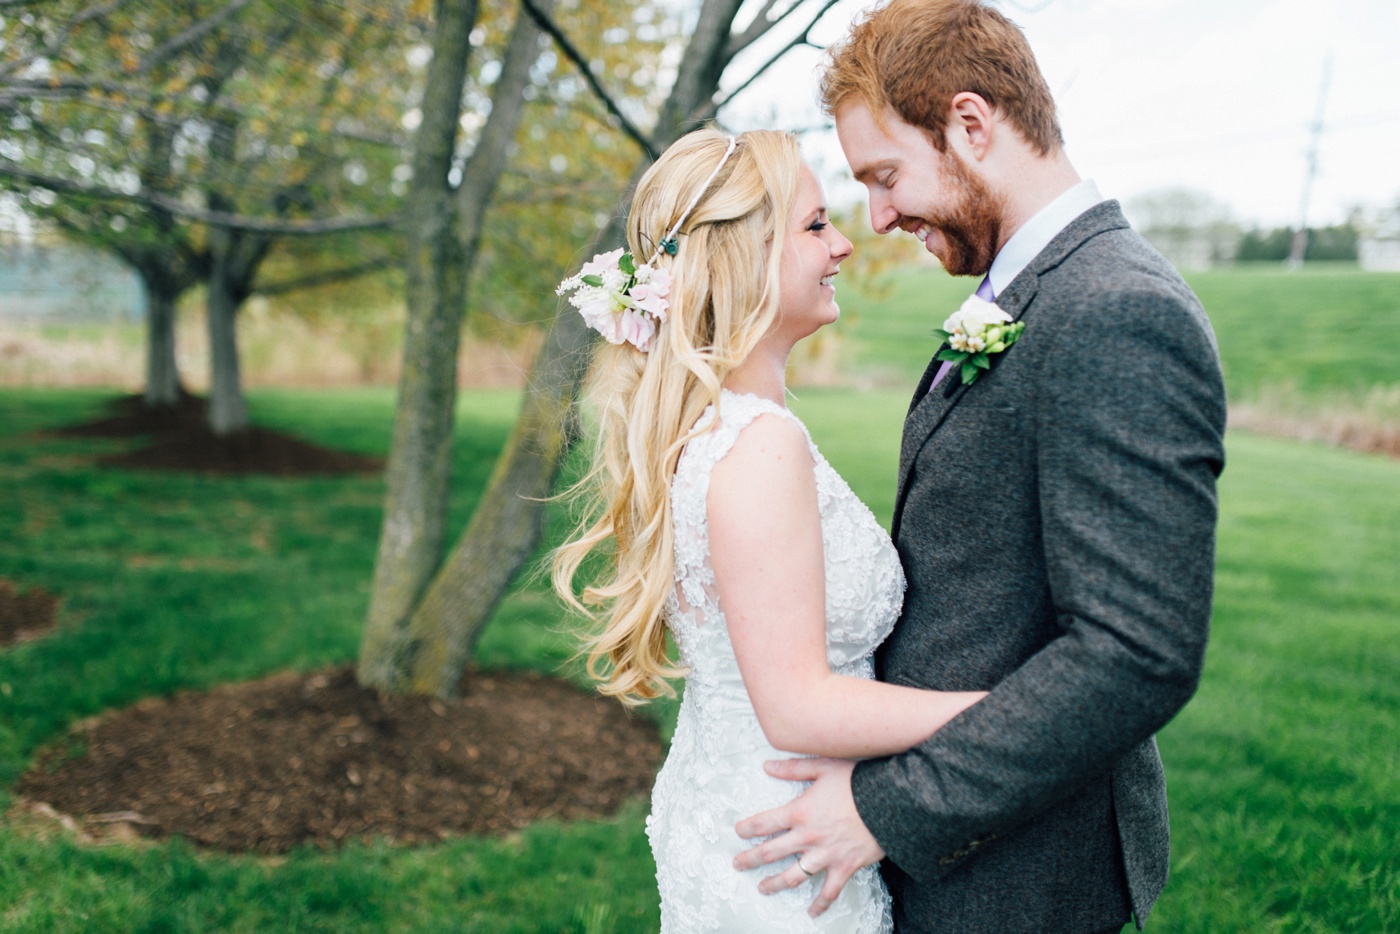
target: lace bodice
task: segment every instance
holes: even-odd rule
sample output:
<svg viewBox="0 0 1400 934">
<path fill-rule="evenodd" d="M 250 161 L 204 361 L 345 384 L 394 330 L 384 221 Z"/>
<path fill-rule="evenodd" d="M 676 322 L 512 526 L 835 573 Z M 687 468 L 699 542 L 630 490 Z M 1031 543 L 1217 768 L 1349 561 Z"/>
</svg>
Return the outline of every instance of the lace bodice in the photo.
<svg viewBox="0 0 1400 934">
<path fill-rule="evenodd" d="M 672 749 L 657 780 L 648 830 L 657 864 L 664 934 L 706 931 L 800 932 L 819 931 L 881 932 L 890 930 L 888 898 L 874 866 L 859 871 L 830 910 L 814 921 L 805 914 L 823 876 L 779 896 L 760 896 L 756 888 L 760 879 L 791 864 L 791 860 L 755 872 L 739 873 L 730 866 L 733 856 L 748 846 L 733 830 L 735 820 L 788 802 L 802 786 L 770 778 L 761 770 L 764 759 L 790 756 L 767 743 L 745 689 L 719 601 L 710 555 L 706 510 L 711 469 L 727 454 L 744 428 L 765 413 L 801 422 L 785 408 L 759 397 L 723 391 L 718 414 L 712 405 L 697 424 L 712 428 L 692 439 L 681 454 L 671 492 L 675 547 L 675 586 L 664 613 L 688 672 Z M 820 453 L 807 435 L 814 466 L 824 549 L 828 659 L 833 671 L 850 676 L 873 678 L 872 653 L 892 628 L 902 601 L 905 580 L 890 538 Z"/>
</svg>

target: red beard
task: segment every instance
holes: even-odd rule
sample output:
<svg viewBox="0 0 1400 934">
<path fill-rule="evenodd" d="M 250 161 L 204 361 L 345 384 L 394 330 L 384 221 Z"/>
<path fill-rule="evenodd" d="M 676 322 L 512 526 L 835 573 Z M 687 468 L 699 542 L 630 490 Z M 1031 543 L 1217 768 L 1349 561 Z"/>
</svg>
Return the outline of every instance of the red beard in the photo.
<svg viewBox="0 0 1400 934">
<path fill-rule="evenodd" d="M 944 215 L 920 218 L 941 232 L 945 245 L 944 253 L 938 257 L 949 274 L 955 276 L 981 276 L 988 271 L 997 253 L 1000 242 L 1005 199 L 991 190 L 985 182 L 971 171 L 963 160 L 950 147 L 943 171 L 946 181 L 962 193 L 958 203 Z"/>
</svg>

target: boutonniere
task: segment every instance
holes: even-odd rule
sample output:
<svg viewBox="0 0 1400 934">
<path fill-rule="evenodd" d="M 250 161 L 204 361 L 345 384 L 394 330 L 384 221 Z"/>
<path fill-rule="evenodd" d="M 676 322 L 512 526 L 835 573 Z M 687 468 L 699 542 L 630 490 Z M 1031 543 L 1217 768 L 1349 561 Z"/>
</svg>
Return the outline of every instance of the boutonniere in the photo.
<svg viewBox="0 0 1400 934">
<path fill-rule="evenodd" d="M 942 329 L 936 329 L 935 333 L 943 338 L 948 346 L 937 355 L 939 360 L 959 365 L 961 382 L 969 385 L 977 380 L 982 372 L 990 368 L 990 356 L 1004 351 L 1020 337 L 1025 328 L 1024 322 L 1013 322 L 1010 316 L 993 302 L 987 301 L 974 294 L 968 298 L 958 310 L 945 321 Z"/>
</svg>

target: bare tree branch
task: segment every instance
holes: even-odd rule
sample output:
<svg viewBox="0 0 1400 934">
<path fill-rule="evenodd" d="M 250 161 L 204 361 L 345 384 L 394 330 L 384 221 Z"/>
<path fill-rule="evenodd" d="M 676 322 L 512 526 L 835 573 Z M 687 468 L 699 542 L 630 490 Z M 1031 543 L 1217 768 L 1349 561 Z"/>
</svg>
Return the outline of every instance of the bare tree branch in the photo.
<svg viewBox="0 0 1400 934">
<path fill-rule="evenodd" d="M 114 11 L 130 0 L 108 0 L 78 13 L 61 28 L 51 42 L 26 57 L 11 62 L 2 72 L 7 76 L 23 71 L 37 61 L 51 57 L 64 47 L 77 27 L 92 19 L 104 16 Z M 0 2 L 1 10 L 9 3 Z"/>
<path fill-rule="evenodd" d="M 218 28 L 252 2 L 252 0 L 232 0 L 224 8 L 205 18 L 196 22 L 186 29 L 158 47 L 142 59 L 135 71 L 138 74 L 145 73 L 157 64 L 167 59 L 173 54 L 204 37 Z"/>
<path fill-rule="evenodd" d="M 353 279 L 395 266 L 401 261 L 397 257 L 386 254 L 348 266 L 319 272 L 295 279 L 255 286 L 251 293 L 266 297 L 285 294 L 299 290 Z"/>
<path fill-rule="evenodd" d="M 809 40 L 811 31 L 830 8 L 840 0 L 823 0 L 823 4 L 801 33 L 773 55 L 747 78 L 717 102 L 711 101 L 701 108 L 697 116 L 701 119 L 707 119 L 715 114 L 749 86 L 790 51 L 799 46 L 806 45 L 815 48 L 822 48 Z"/>
<path fill-rule="evenodd" d="M 409 141 L 406 136 L 382 134 L 375 134 L 363 131 L 351 129 L 343 129 L 339 127 L 333 127 L 328 131 L 329 135 L 345 140 L 396 149 L 403 149 Z M 308 131 L 312 128 L 307 124 Z"/>
<path fill-rule="evenodd" d="M 579 185 L 532 188 L 527 192 L 498 196 L 494 203 L 517 205 L 556 202 L 567 202 L 577 199 L 581 194 L 597 197 L 616 196 L 616 186 L 600 183 Z"/>
<path fill-rule="evenodd" d="M 554 41 L 565 55 L 573 62 L 607 110 L 616 117 L 623 131 L 640 147 L 650 160 L 654 161 L 659 155 L 654 144 L 620 109 L 614 100 L 604 89 L 579 51 L 551 18 L 537 6 L 534 0 L 521 0 L 523 8 Z"/>
<path fill-rule="evenodd" d="M 775 25 L 798 8 L 801 4 L 801 0 L 793 0 L 788 9 L 772 20 L 768 20 L 768 15 L 780 0 L 767 0 L 762 9 L 758 11 L 754 18 L 743 31 L 731 35 L 725 49 L 725 56 L 731 59 L 744 49 L 768 32 Z"/>
<path fill-rule="evenodd" d="M 80 96 L 94 90 L 110 94 L 126 94 L 129 89 L 125 86 L 109 81 L 77 80 L 64 80 L 60 81 L 25 79 L 14 81 L 5 81 L 0 87 L 0 111 L 11 107 L 18 101 L 42 98 L 49 99 L 66 99 Z"/>
<path fill-rule="evenodd" d="M 0 176 L 27 181 L 36 186 L 67 194 L 81 195 L 103 200 L 125 202 L 160 209 L 188 220 L 213 226 L 256 233 L 302 236 L 386 228 L 398 223 L 400 214 L 391 215 L 294 220 L 286 220 L 247 216 L 225 211 L 204 210 L 190 206 L 176 198 L 152 192 L 127 192 L 103 186 L 75 182 L 27 169 L 8 160 L 0 159 Z"/>
</svg>

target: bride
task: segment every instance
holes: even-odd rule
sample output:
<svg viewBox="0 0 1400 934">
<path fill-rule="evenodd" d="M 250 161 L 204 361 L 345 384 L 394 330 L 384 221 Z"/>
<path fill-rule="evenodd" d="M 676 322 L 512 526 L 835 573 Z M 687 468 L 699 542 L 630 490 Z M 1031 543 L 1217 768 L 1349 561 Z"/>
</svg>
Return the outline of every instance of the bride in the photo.
<svg viewBox="0 0 1400 934">
<path fill-rule="evenodd" d="M 603 692 L 636 704 L 671 691 L 667 678 L 685 675 L 685 692 L 669 755 L 656 781 L 648 827 L 660 891 L 663 932 L 889 932 L 890 901 L 874 865 L 860 869 L 843 889 L 827 891 L 823 853 L 811 849 L 777 866 L 808 877 L 799 888 L 760 895 L 763 871 L 739 872 L 731 860 L 750 844 L 734 832 L 737 819 L 788 803 L 802 786 L 766 776 L 761 763 L 784 753 L 857 758 L 888 755 L 916 745 L 984 695 L 921 690 L 873 681 L 872 654 L 897 620 L 905 581 L 889 537 L 817 450 L 803 424 L 785 407 L 785 368 L 795 343 L 838 318 L 833 279 L 853 246 L 828 221 L 821 188 L 791 136 L 767 130 L 728 137 L 708 129 L 691 133 L 671 146 L 640 180 L 628 220 L 628 250 L 599 255 L 559 288 L 607 341 L 599 345 L 588 388 L 597 428 L 592 471 L 581 484 L 595 507 L 582 527 L 555 555 L 554 584 L 562 596 L 598 624 L 589 638 L 589 669 Z M 666 632 L 674 636 L 681 668 L 668 664 Z M 578 597 L 573 588 L 581 570 L 591 579 Z"/>
</svg>

